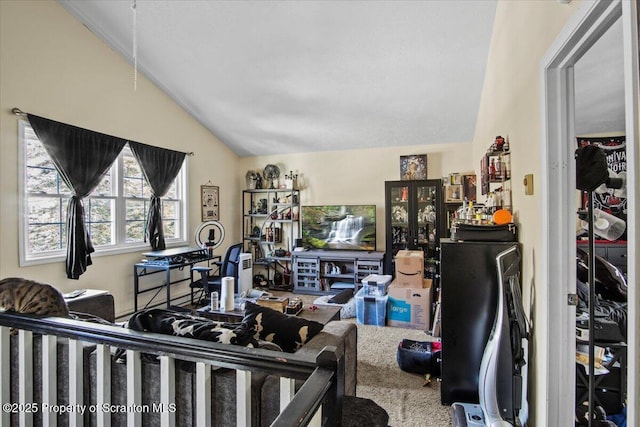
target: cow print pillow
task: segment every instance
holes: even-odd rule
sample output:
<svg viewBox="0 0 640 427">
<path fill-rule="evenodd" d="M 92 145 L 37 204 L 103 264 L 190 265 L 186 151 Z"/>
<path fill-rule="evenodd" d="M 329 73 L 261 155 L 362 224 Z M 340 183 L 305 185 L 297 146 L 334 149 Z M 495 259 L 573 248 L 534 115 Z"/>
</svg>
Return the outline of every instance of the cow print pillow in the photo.
<svg viewBox="0 0 640 427">
<path fill-rule="evenodd" d="M 132 315 L 126 326 L 132 330 L 193 338 L 213 342 L 246 346 L 257 348 L 259 343 L 253 337 L 252 331 L 244 323 L 224 323 L 169 310 L 156 308 L 138 311 Z"/>
<path fill-rule="evenodd" d="M 245 308 L 245 316 L 243 321 L 254 334 L 254 338 L 275 343 L 286 352 L 292 353 L 296 351 L 320 332 L 324 328 L 321 323 L 282 313 L 268 307 L 261 306 L 247 301 Z"/>
</svg>

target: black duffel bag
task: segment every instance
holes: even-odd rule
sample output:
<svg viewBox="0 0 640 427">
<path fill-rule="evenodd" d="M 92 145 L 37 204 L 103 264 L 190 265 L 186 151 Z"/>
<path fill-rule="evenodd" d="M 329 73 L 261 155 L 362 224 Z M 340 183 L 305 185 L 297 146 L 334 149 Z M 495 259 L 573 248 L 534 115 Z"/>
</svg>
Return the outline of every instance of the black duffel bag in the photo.
<svg viewBox="0 0 640 427">
<path fill-rule="evenodd" d="M 517 242 L 518 240 L 516 224 L 511 223 L 500 225 L 478 225 L 472 224 L 454 223 L 451 228 L 451 240 L 455 241 L 508 242 Z"/>
</svg>

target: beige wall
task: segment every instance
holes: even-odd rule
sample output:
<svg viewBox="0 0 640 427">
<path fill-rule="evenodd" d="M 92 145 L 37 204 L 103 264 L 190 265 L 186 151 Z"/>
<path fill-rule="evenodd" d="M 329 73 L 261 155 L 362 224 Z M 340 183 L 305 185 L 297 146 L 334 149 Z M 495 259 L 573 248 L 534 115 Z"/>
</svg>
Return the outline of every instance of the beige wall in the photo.
<svg viewBox="0 0 640 427">
<path fill-rule="evenodd" d="M 474 159 L 479 160 L 496 135 L 508 135 L 511 147 L 512 193 L 515 217 L 520 226 L 520 239 L 523 249 L 523 281 L 525 305 L 529 303 L 537 285 L 535 271 L 540 272 L 541 250 L 542 198 L 540 177 L 542 152 L 541 115 L 541 61 L 550 46 L 580 5 L 580 0 L 565 4 L 554 1 L 498 1 L 494 30 L 473 146 Z M 530 402 L 532 406 L 532 425 L 542 425 L 546 409 L 544 384 L 546 371 L 535 362 L 543 356 L 545 339 L 544 330 L 537 328 L 533 340 L 533 352 L 530 357 L 531 375 Z M 530 173 L 534 175 L 534 195 L 528 196 L 524 194 L 523 176 Z M 542 310 L 543 301 L 534 298 L 533 316 L 534 328 Z"/>
<path fill-rule="evenodd" d="M 78 281 L 67 279 L 63 262 L 20 268 L 18 259 L 18 117 L 9 112 L 14 106 L 31 113 L 81 127 L 149 144 L 178 150 L 196 152 L 190 159 L 189 190 L 191 211 L 189 215 L 189 240 L 200 221 L 198 206 L 200 202 L 199 185 L 209 181 L 221 187 L 221 220 L 228 229 L 239 215 L 237 205 L 238 181 L 234 179 L 238 157 L 144 77 L 138 74 L 137 91 L 133 90 L 133 73 L 131 65 L 97 38 L 54 1 L 2 1 L 0 5 L 0 139 L 1 149 L 0 174 L 0 277 L 21 276 L 56 284 L 63 292 L 78 288 L 108 289 L 115 295 L 117 314 L 133 310 L 133 288 L 132 265 L 141 258 L 140 251 L 122 255 L 94 257 L 94 263 Z M 184 288 L 172 292 L 187 292 Z"/>
<path fill-rule="evenodd" d="M 377 208 L 377 250 L 384 251 L 385 239 L 384 228 L 385 180 L 400 180 L 400 155 L 427 154 L 427 179 L 438 179 L 451 172 L 473 171 L 470 143 L 453 144 L 395 147 L 360 150 L 352 150 L 241 158 L 238 172 L 244 175 L 248 170 L 262 170 L 269 162 L 278 165 L 281 170 L 281 175 L 289 171 L 298 171 L 301 191 L 301 205 L 326 204 L 375 204 Z"/>
</svg>

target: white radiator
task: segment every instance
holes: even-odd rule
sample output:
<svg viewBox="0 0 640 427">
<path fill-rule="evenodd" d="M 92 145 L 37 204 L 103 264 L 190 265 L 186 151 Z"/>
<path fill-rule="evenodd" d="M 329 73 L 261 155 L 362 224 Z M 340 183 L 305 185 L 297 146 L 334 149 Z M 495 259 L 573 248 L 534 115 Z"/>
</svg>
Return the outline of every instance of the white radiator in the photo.
<svg viewBox="0 0 640 427">
<path fill-rule="evenodd" d="M 252 289 L 253 285 L 253 276 L 252 257 L 252 253 L 241 253 L 239 257 L 238 288 L 238 293 L 240 294 L 245 293 L 245 296 Z"/>
</svg>

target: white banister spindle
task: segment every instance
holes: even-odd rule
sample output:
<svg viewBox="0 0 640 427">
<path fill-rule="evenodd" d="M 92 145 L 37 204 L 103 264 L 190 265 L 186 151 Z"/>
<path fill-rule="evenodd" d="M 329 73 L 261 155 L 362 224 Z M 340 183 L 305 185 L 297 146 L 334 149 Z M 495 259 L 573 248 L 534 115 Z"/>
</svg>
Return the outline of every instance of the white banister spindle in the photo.
<svg viewBox="0 0 640 427">
<path fill-rule="evenodd" d="M 111 427 L 111 414 L 107 411 L 103 411 L 104 405 L 109 405 L 111 402 L 111 366 L 110 347 L 103 344 L 98 344 L 96 347 L 96 403 L 97 407 L 96 414 L 97 427 Z"/>
<path fill-rule="evenodd" d="M 82 342 L 75 339 L 70 339 L 68 344 L 69 374 L 69 404 L 71 408 L 80 408 L 84 406 L 83 397 L 83 382 L 84 372 L 82 348 Z M 78 427 L 83 426 L 83 417 L 81 411 L 77 410 L 73 410 L 69 412 L 69 425 L 72 427 Z"/>
<path fill-rule="evenodd" d="M 197 362 L 196 365 L 196 427 L 211 427 L 211 367 L 203 362 Z"/>
<path fill-rule="evenodd" d="M 140 352 L 132 350 L 127 350 L 126 365 L 127 363 L 127 404 L 129 409 L 127 412 L 127 425 L 130 427 L 137 427 L 142 425 L 142 411 L 132 410 L 141 406 L 141 365 Z"/>
<path fill-rule="evenodd" d="M 310 421 L 308 425 L 308 427 L 321 427 L 322 425 L 322 412 L 323 406 L 320 406 Z"/>
<path fill-rule="evenodd" d="M 58 327 L 65 339 L 61 341 L 56 335 L 42 335 L 41 340 L 41 363 L 41 371 L 37 372 L 42 378 L 41 402 L 34 402 L 34 343 L 34 333 L 28 330 L 19 330 L 18 337 L 12 337 L 10 327 L 0 326 L 0 397 L 3 404 L 11 404 L 18 408 L 32 408 L 32 410 L 19 410 L 12 420 L 12 411 L 3 411 L 0 415 L 0 427 L 16 422 L 22 427 L 34 426 L 34 413 L 41 410 L 42 426 L 57 427 L 57 419 L 62 409 L 67 413 L 69 426 L 83 426 L 86 413 L 90 421 L 95 418 L 97 427 L 111 427 L 111 410 L 117 410 L 111 405 L 113 360 L 110 346 L 99 342 L 119 343 L 116 338 L 123 336 L 130 338 L 132 347 L 143 341 L 120 333 L 114 333 L 114 338 L 106 341 L 94 339 L 71 327 L 67 330 L 64 323 L 50 322 Z M 149 422 L 145 414 L 151 411 L 159 411 L 160 427 L 176 427 L 176 360 L 184 360 L 167 355 L 159 356 L 160 366 L 160 389 L 159 402 L 143 406 L 142 385 L 142 363 L 140 351 L 126 349 L 126 425 L 130 427 L 137 427 Z M 196 365 L 193 409 L 196 427 L 210 427 L 217 423 L 212 405 L 212 393 L 213 375 L 221 357 L 217 349 L 211 349 L 209 353 L 203 351 Z M 249 360 L 246 364 L 237 362 L 235 395 L 236 399 L 236 426 L 250 426 L 252 422 L 252 369 L 261 370 Z M 85 365 L 84 342 L 72 336 L 95 342 L 95 362 L 96 366 L 95 383 L 91 383 L 91 391 L 95 390 L 95 405 L 90 401 L 84 401 L 85 374 L 90 367 Z M 57 372 L 64 360 L 57 359 L 58 347 L 67 351 L 68 402 L 60 402 L 57 393 L 59 379 Z M 281 413 L 291 404 L 296 394 L 296 380 L 281 376 L 279 401 Z M 14 403 L 11 399 L 11 381 L 12 365 L 17 372 L 18 398 Z M 309 425 L 320 427 L 323 419 L 322 405 L 313 416 Z M 169 348 L 175 348 L 174 355 L 185 355 L 185 360 L 194 360 L 170 341 L 161 340 Z M 17 345 L 18 358 L 12 360 L 11 344 Z M 275 372 L 265 367 L 261 371 L 271 375 Z M 55 328 L 48 328 L 54 334 L 58 333 Z M 225 412 L 234 408 L 220 408 Z M 297 408 L 301 415 L 305 408 Z M 123 341 L 121 347 L 126 348 L 127 343 Z M 310 384 L 311 394 L 315 386 Z M 63 403 L 64 407 L 56 406 Z"/>
<path fill-rule="evenodd" d="M 282 412 L 292 400 L 295 394 L 295 379 L 282 377 L 280 379 L 280 412 Z"/>
<path fill-rule="evenodd" d="M 161 392 L 160 401 L 161 405 L 160 409 L 161 425 L 163 427 L 175 427 L 175 413 L 172 409 L 175 402 L 175 361 L 173 358 L 166 356 L 160 356 L 161 377 L 160 379 L 161 385 L 160 394 Z"/>
<path fill-rule="evenodd" d="M 2 326 L 0 326 L 0 403 L 5 404 L 10 402 L 10 369 L 11 363 L 10 340 L 10 328 Z M 10 411 L 0 411 L 0 425 L 9 425 L 10 419 Z"/>
<path fill-rule="evenodd" d="M 57 337 L 54 335 L 43 335 L 41 340 L 42 346 L 42 353 L 42 406 L 53 407 L 57 402 Z M 43 426 L 48 427 L 55 427 L 57 424 L 57 417 L 55 412 L 42 410 L 42 418 Z"/>
<path fill-rule="evenodd" d="M 236 408 L 237 414 L 236 425 L 241 426 L 247 426 L 251 425 L 251 372 L 238 369 L 236 372 Z"/>
<path fill-rule="evenodd" d="M 33 335 L 31 331 L 19 330 L 18 334 L 19 338 L 19 403 L 24 406 L 33 402 Z M 20 426 L 29 427 L 33 425 L 33 415 L 31 411 L 19 411 L 19 422 Z"/>
</svg>

